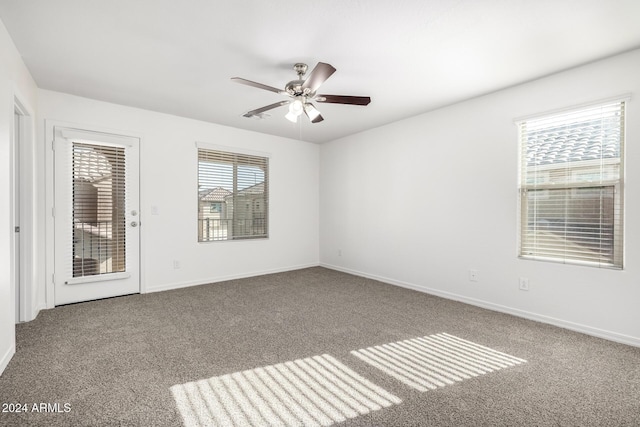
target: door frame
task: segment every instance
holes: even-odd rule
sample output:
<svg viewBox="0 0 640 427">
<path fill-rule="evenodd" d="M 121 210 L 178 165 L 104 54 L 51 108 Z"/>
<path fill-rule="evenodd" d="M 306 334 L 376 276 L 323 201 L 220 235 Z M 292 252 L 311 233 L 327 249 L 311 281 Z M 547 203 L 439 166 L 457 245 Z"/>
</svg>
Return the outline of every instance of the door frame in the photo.
<svg viewBox="0 0 640 427">
<path fill-rule="evenodd" d="M 137 173 L 139 180 L 139 221 L 140 225 L 139 232 L 139 255 L 138 260 L 139 268 L 140 294 L 146 293 L 146 284 L 143 258 L 145 228 L 142 224 L 146 222 L 143 206 L 143 184 L 141 170 L 143 147 L 143 138 L 141 134 L 131 131 L 86 124 L 55 120 L 45 119 L 45 135 L 44 139 L 46 171 L 45 207 L 46 225 L 46 264 L 45 268 L 46 298 L 46 308 L 55 308 L 55 221 L 54 217 L 55 195 L 55 159 L 54 144 L 56 128 L 74 128 L 89 132 L 112 134 L 139 139 L 139 162 L 137 166 Z"/>
<path fill-rule="evenodd" d="M 36 250 L 38 246 L 35 241 L 37 226 L 37 216 L 34 211 L 37 204 L 36 172 L 35 123 L 33 111 L 14 83 L 13 83 L 11 101 L 11 112 L 19 115 L 19 137 L 16 142 L 15 116 L 10 123 L 11 200 L 11 223 L 13 228 L 17 221 L 20 225 L 20 233 L 11 232 L 11 259 L 10 276 L 12 303 L 13 307 L 19 294 L 19 322 L 23 322 L 33 320 L 41 308 L 37 301 L 39 279 L 37 266 L 38 256 Z M 15 255 L 14 250 L 18 236 L 20 240 L 19 253 Z M 16 272 L 16 255 L 19 259 L 19 271 Z M 18 205 L 19 216 L 16 220 L 16 204 Z M 16 312 L 12 318 L 16 319 Z"/>
</svg>

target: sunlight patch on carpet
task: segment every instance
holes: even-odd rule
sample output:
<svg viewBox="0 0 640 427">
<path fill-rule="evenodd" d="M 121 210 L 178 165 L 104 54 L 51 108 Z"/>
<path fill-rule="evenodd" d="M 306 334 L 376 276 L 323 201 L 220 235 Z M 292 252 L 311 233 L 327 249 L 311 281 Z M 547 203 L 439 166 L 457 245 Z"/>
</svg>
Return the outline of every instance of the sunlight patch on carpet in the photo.
<svg viewBox="0 0 640 427">
<path fill-rule="evenodd" d="M 205 426 L 327 426 L 399 403 L 400 399 L 364 378 L 331 356 L 321 355 L 177 385 L 170 388 L 186 427 Z"/>
<path fill-rule="evenodd" d="M 451 384 L 492 372 L 524 363 L 527 361 L 448 334 L 442 333 L 353 351 L 350 353 L 392 377 L 413 388 L 422 392 Z"/>
</svg>

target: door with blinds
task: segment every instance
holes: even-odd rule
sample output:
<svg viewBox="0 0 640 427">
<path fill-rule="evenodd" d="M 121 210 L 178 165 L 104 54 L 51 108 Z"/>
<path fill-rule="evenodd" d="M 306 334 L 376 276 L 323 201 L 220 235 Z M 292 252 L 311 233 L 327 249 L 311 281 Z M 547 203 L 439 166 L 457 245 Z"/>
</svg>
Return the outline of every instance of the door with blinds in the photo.
<svg viewBox="0 0 640 427">
<path fill-rule="evenodd" d="M 77 302 L 136 293 L 140 291 L 139 256 L 139 139 L 127 136 L 67 128 L 55 128 L 53 146 L 55 154 L 55 197 L 54 206 L 55 234 L 55 270 L 54 277 L 55 305 Z"/>
</svg>

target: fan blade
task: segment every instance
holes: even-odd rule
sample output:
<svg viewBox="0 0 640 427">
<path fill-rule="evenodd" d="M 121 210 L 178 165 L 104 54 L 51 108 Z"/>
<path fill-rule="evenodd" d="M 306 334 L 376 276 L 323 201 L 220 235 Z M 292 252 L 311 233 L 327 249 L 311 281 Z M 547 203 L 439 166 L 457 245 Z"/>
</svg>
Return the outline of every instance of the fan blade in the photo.
<svg viewBox="0 0 640 427">
<path fill-rule="evenodd" d="M 286 92 L 277 88 L 259 83 L 255 82 L 245 79 L 237 77 L 234 77 L 230 79 L 237 83 L 238 83 L 258 88 L 262 89 L 281 94 L 286 94 Z"/>
<path fill-rule="evenodd" d="M 360 105 L 364 106 L 368 105 L 371 101 L 370 97 L 353 96 L 335 95 L 317 95 L 314 100 L 318 102 L 343 104 Z"/>
<path fill-rule="evenodd" d="M 253 110 L 252 110 L 248 112 L 243 115 L 245 117 L 250 117 L 258 115 L 266 111 L 282 106 L 289 104 L 292 101 L 288 100 L 286 101 L 282 101 L 263 107 Z"/>
<path fill-rule="evenodd" d="M 302 89 L 310 89 L 310 93 L 314 93 L 318 89 L 322 83 L 328 79 L 336 70 L 334 67 L 329 64 L 325 63 L 319 62 L 316 66 L 311 72 L 308 77 L 302 85 Z"/>
<path fill-rule="evenodd" d="M 306 103 L 304 106 L 304 111 L 308 118 L 310 119 L 311 123 L 316 123 L 320 122 L 324 120 L 320 113 L 315 107 L 314 105 L 310 103 Z"/>
</svg>

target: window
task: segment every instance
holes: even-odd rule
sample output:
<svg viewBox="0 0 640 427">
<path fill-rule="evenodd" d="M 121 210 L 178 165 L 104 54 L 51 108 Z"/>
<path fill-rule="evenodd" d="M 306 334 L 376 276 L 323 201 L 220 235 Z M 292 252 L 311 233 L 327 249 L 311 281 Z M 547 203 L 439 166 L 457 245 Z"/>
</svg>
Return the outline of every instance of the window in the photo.
<svg viewBox="0 0 640 427">
<path fill-rule="evenodd" d="M 210 206 L 210 213 L 221 213 L 222 203 L 220 202 L 212 202 Z"/>
<path fill-rule="evenodd" d="M 264 157 L 200 148 L 198 150 L 198 242 L 210 241 L 267 238 L 268 234 L 268 158 Z"/>
<path fill-rule="evenodd" d="M 524 258 L 616 268 L 623 268 L 623 213 L 624 121 L 625 101 L 617 101 L 518 122 L 520 149 L 520 229 L 519 256 Z"/>
<path fill-rule="evenodd" d="M 72 278 L 126 271 L 126 197 L 125 148 L 95 143 L 73 142 L 71 146 L 72 164 L 72 192 L 73 208 L 71 212 L 73 225 L 72 230 L 73 243 L 72 248 L 73 265 Z"/>
</svg>

